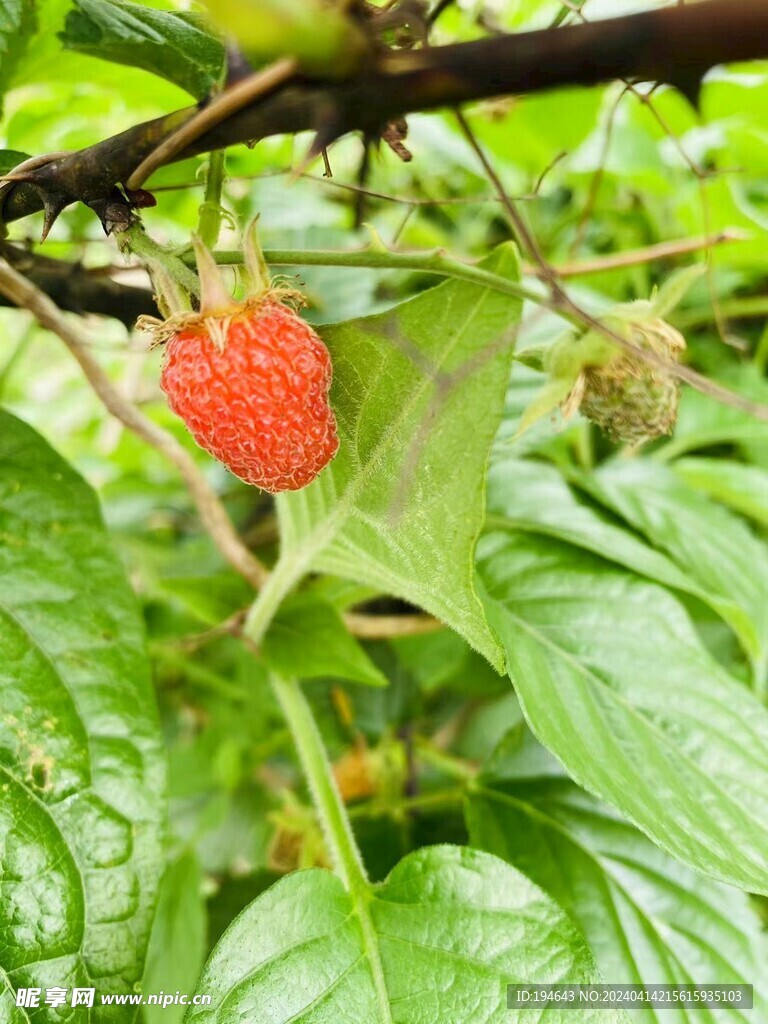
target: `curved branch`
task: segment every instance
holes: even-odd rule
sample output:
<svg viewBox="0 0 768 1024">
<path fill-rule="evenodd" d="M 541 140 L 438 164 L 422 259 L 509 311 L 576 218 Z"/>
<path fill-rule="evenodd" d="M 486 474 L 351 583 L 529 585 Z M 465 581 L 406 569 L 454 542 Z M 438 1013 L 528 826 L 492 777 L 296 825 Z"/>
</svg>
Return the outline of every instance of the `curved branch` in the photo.
<svg viewBox="0 0 768 1024">
<path fill-rule="evenodd" d="M 762 0 L 705 0 L 699 3 L 562 28 L 502 36 L 441 47 L 386 53 L 356 76 L 338 84 L 305 79 L 229 117 L 172 157 L 174 161 L 236 143 L 251 142 L 272 135 L 322 128 L 324 141 L 356 129 L 373 133 L 390 119 L 418 110 L 427 110 L 503 95 L 534 92 L 567 85 L 591 85 L 617 78 L 667 82 L 695 98 L 702 75 L 715 64 L 753 59 L 768 55 L 768 5 Z M 159 144 L 192 116 L 193 107 L 139 125 L 91 147 L 53 161 L 35 174 L 36 184 L 69 202 L 103 198 L 116 183 L 123 183 Z M 8 222 L 42 209 L 40 191 L 29 183 L 19 183 L 6 199 L 3 214 Z"/>
</svg>

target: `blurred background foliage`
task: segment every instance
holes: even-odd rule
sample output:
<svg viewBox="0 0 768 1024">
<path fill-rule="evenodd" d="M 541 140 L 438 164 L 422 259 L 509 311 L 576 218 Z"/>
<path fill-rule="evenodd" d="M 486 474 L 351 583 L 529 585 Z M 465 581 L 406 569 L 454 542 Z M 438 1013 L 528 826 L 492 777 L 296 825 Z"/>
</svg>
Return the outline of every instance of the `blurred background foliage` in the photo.
<svg viewBox="0 0 768 1024">
<path fill-rule="evenodd" d="M 175 861 L 166 880 L 166 900 L 184 900 L 184 927 L 195 939 L 198 961 L 234 914 L 281 871 L 322 860 L 322 843 L 292 758 L 290 743 L 260 665 L 239 641 L 214 629 L 248 605 L 249 589 L 222 561 L 200 529 L 187 494 L 171 466 L 105 415 L 67 354 L 21 312 L 0 310 L 0 400 L 48 438 L 94 485 L 144 607 L 169 752 Z M 768 403 L 768 292 L 768 62 L 712 71 L 704 82 L 699 113 L 674 89 L 612 85 L 480 103 L 466 112 L 507 191 L 517 198 L 549 262 L 561 265 L 688 238 L 736 230 L 742 237 L 697 256 L 652 261 L 575 277 L 572 293 L 586 309 L 599 310 L 618 301 L 646 298 L 677 266 L 703 259 L 711 265 L 671 319 L 686 334 L 690 364 L 747 395 Z M 414 749 L 426 751 L 419 794 L 445 789 L 443 756 L 483 762 L 499 741 L 522 730 L 520 711 L 506 684 L 452 633 L 365 644 L 365 674 L 377 669 L 390 682 L 387 688 L 321 677 L 309 687 L 373 876 L 381 878 L 405 851 L 425 842 L 467 838 L 461 807 L 448 799 L 410 815 L 401 806 L 412 782 Z M 190 103 L 186 92 L 152 74 L 63 49 L 57 37 L 72 2 L 43 0 L 39 34 L 14 68 L 0 129 L 0 147 L 31 154 L 86 146 L 136 123 Z M 477 258 L 511 234 L 502 209 L 452 113 L 409 116 L 409 164 L 384 147 L 372 158 L 363 217 L 387 244 L 405 249 L 443 248 L 462 257 Z M 295 181 L 290 173 L 308 148 L 309 135 L 230 148 L 226 160 L 224 249 L 237 247 L 237 227 L 259 212 L 264 248 L 351 249 L 368 243 L 367 227 L 355 228 L 360 139 L 349 136 L 330 149 L 333 178 L 323 179 L 320 161 Z M 768 508 L 768 426 L 687 389 L 674 436 L 650 446 L 641 457 L 676 472 L 694 518 L 710 499 L 730 513 L 764 559 Z M 243 533 L 268 561 L 277 538 L 270 503 L 199 452 L 165 405 L 157 383 L 161 354 L 111 319 L 85 321 L 87 339 L 120 387 L 193 450 Z M 558 468 L 563 492 L 534 494 L 521 518 L 535 533 L 555 505 L 571 500 L 593 511 L 601 503 L 571 485 L 617 452 L 586 421 L 546 421 L 513 442 L 518 416 L 540 384 L 540 374 L 516 363 L 496 458 L 545 461 Z M 381 310 L 434 283 L 428 276 L 361 269 L 277 268 L 301 285 L 309 301 L 308 316 L 320 324 Z M 435 42 L 470 39 L 492 31 L 543 27 L 572 14 L 556 0 L 465 0 L 447 7 L 435 29 Z M 202 158 L 164 168 L 149 183 L 159 202 L 143 219 L 156 240 L 184 244 L 197 221 L 206 165 Z M 55 226 L 43 252 L 93 267 L 117 263 L 125 281 L 142 282 L 142 272 L 127 268 L 87 207 L 71 207 Z M 704 644 L 733 675 L 748 682 L 751 669 L 732 629 L 700 599 L 683 597 Z M 341 581 L 325 578 L 311 586 L 338 610 L 372 595 Z M 520 346 L 552 340 L 562 328 L 551 313 L 530 310 Z M 650 0 L 591 0 L 583 6 L 590 18 L 652 8 Z M 35 246 L 41 224 L 34 218 L 11 225 L 10 237 Z M 737 566 L 720 566 L 720 587 L 738 602 Z M 663 551 L 666 541 L 646 535 L 646 543 Z M 178 914 L 168 913 L 168 928 L 180 927 Z"/>
</svg>

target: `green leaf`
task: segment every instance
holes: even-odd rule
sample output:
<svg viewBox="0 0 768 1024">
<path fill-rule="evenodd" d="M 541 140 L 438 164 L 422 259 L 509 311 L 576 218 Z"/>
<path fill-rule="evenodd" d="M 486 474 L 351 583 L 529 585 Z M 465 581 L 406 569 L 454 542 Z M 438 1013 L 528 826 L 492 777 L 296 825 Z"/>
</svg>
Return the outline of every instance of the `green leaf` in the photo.
<svg viewBox="0 0 768 1024">
<path fill-rule="evenodd" d="M 387 685 L 387 679 L 373 663 L 361 646 L 348 632 L 339 613 L 327 602 L 312 594 L 299 594 L 289 599 L 282 605 L 263 640 L 262 653 L 267 663 L 278 673 L 305 679 L 332 676 L 371 686 L 383 687 Z"/>
<path fill-rule="evenodd" d="M 0 720 L 0 773 L 2 785 L 0 874 L 4 877 L 0 922 L 3 938 L 3 966 L 12 987 L 95 986 L 102 992 L 130 992 L 141 974 L 162 863 L 165 771 L 140 615 L 121 566 L 110 547 L 93 493 L 73 470 L 28 426 L 0 411 L 0 651 L 4 710 Z M 34 1019 L 59 1021 L 59 1010 L 43 1008 Z"/>
<path fill-rule="evenodd" d="M 15 150 L 5 149 L 0 150 L 0 176 L 7 174 L 16 166 L 29 158 L 29 154 L 20 152 Z"/>
<path fill-rule="evenodd" d="M 11 82 L 17 63 L 23 55 L 29 40 L 36 28 L 35 6 L 33 0 L 3 0 L 0 10 L 0 112 L 2 108 L 2 99 Z"/>
<path fill-rule="evenodd" d="M 722 587 L 696 568 L 677 563 L 626 527 L 615 525 L 606 514 L 586 503 L 583 497 L 573 492 L 555 467 L 542 462 L 516 459 L 509 454 L 496 460 L 489 473 L 489 510 L 486 522 L 490 528 L 520 529 L 557 538 L 599 555 L 650 579 L 691 595 L 708 605 L 725 622 L 736 628 L 748 653 L 752 653 L 755 645 L 753 628 L 739 601 L 724 596 Z M 590 486 L 591 477 L 584 477 L 585 482 Z M 717 466 L 727 464 L 716 459 Z"/>
<path fill-rule="evenodd" d="M 530 1015 L 506 1009 L 506 985 L 518 982 L 589 982 L 595 978 L 590 952 L 562 910 L 524 877 L 495 857 L 465 847 L 435 846 L 413 852 L 396 866 L 385 882 L 351 895 L 333 873 L 315 869 L 287 876 L 254 901 L 230 927 L 214 950 L 197 988 L 213 997 L 212 1006 L 189 1008 L 187 1024 L 228 1024 L 245 1020 L 283 1024 L 300 1021 L 353 1021 L 368 1024 L 435 1024 L 514 1024 Z M 615 1024 L 624 1017 L 610 1012 L 586 1010 L 579 1020 Z M 555 1024 L 567 1024 L 573 1015 L 555 1008 L 546 1017 Z"/>
<path fill-rule="evenodd" d="M 692 984 L 716 978 L 719 983 L 753 984 L 764 989 L 756 994 L 755 1013 L 766 1006 L 763 969 L 768 953 L 759 922 L 746 895 L 701 876 L 663 853 L 618 814 L 563 777 L 559 766 L 542 759 L 540 747 L 524 727 L 507 739 L 516 745 L 500 774 L 486 770 L 469 793 L 466 812 L 471 843 L 506 859 L 549 893 L 575 920 L 594 952 L 602 977 L 616 984 Z M 714 1020 L 748 1022 L 753 1014 L 735 1009 L 716 1015 L 705 1009 L 678 1009 L 671 1018 L 680 1024 L 703 1024 Z M 658 1019 L 655 1013 L 639 1012 L 637 1020 Z"/>
<path fill-rule="evenodd" d="M 489 529 L 506 529 L 523 530 L 559 539 L 583 548 L 658 582 L 694 594 L 706 601 L 708 595 L 669 558 L 627 530 L 613 524 L 608 518 L 577 498 L 557 468 L 544 462 L 522 459 L 506 454 L 495 460 L 488 475 L 488 511 L 485 522 Z"/>
<path fill-rule="evenodd" d="M 724 459 L 690 457 L 678 460 L 673 464 L 673 468 L 689 487 L 702 492 L 763 526 L 768 526 L 768 471 L 757 466 L 747 465 Z"/>
<path fill-rule="evenodd" d="M 683 608 L 668 592 L 623 573 L 607 571 L 601 561 L 554 541 L 495 531 L 480 542 L 480 573 L 490 596 L 489 611 L 506 648 L 510 674 L 528 722 L 539 740 L 553 752 L 579 784 L 618 808 L 662 848 L 698 870 L 748 890 L 768 893 L 768 713 L 749 691 L 732 679 L 703 649 Z"/>
<path fill-rule="evenodd" d="M 161 881 L 156 912 L 147 954 L 147 961 L 141 988 L 145 995 L 156 993 L 192 992 L 205 960 L 206 946 L 206 910 L 202 890 L 202 873 L 196 855 L 192 852 L 186 852 L 168 865 Z M 143 1007 L 144 1024 L 179 1024 L 184 1014 L 184 1006 L 172 1004 L 168 1006 L 155 1005 Z"/>
<path fill-rule="evenodd" d="M 205 98 L 221 80 L 224 72 L 225 56 L 223 44 L 198 17 L 172 12 L 155 10 L 129 0 L 75 0 L 75 5 L 68 15 L 60 37 L 65 48 L 102 59 L 147 70 L 179 86 L 198 99 Z"/>
<path fill-rule="evenodd" d="M 333 357 L 334 381 L 331 397 L 338 420 L 341 445 L 337 457 L 315 482 L 303 490 L 277 497 L 283 547 L 278 571 L 296 575 L 313 567 L 373 586 L 425 608 L 457 631 L 497 667 L 502 657 L 474 588 L 472 565 L 474 546 L 483 521 L 485 472 L 492 439 L 501 419 L 520 301 L 488 288 L 451 280 L 379 316 L 357 319 L 321 331 Z M 517 280 L 518 270 L 515 249 L 507 243 L 483 264 L 487 269 Z"/>
<path fill-rule="evenodd" d="M 590 495 L 623 518 L 657 547 L 667 552 L 687 574 L 715 598 L 711 603 L 736 634 L 753 664 L 757 683 L 762 684 L 768 670 L 768 550 L 741 519 L 693 491 L 668 467 L 648 459 L 612 461 L 594 474 L 580 474 L 576 480 Z"/>
</svg>

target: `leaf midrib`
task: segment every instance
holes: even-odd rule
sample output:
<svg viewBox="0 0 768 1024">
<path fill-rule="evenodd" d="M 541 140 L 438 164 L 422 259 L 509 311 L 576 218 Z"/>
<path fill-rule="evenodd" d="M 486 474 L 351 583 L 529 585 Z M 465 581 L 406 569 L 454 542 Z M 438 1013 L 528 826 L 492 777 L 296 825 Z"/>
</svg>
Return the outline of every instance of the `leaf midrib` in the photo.
<svg viewBox="0 0 768 1024">
<path fill-rule="evenodd" d="M 500 604 L 503 610 L 518 626 L 545 646 L 555 651 L 562 659 L 571 664 L 578 673 L 584 676 L 600 690 L 604 690 L 612 696 L 618 704 L 644 727 L 659 737 L 660 744 L 672 754 L 674 759 L 681 760 L 688 764 L 694 773 L 701 777 L 718 791 L 729 806 L 734 806 L 732 797 L 716 778 L 710 776 L 682 750 L 672 745 L 664 732 L 651 720 L 646 718 L 618 692 L 612 689 L 582 663 L 572 654 L 541 634 L 531 625 L 509 610 L 506 605 Z M 760 821 L 739 807 L 742 816 L 748 824 L 757 825 L 757 831 L 766 831 Z M 750 863 L 759 870 L 765 870 L 764 865 L 755 862 L 750 859 Z M 753 883 L 747 881 L 747 888 Z M 642 831 L 646 831 L 643 826 L 639 826 Z M 525 699 L 521 697 L 521 702 L 525 703 Z"/>
</svg>

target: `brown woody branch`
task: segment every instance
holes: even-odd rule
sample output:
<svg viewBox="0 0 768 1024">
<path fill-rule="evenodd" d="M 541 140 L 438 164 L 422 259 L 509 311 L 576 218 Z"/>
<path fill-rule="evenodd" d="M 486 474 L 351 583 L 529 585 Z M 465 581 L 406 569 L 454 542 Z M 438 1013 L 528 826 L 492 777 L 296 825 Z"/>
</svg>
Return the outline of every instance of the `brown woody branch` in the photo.
<svg viewBox="0 0 768 1024">
<path fill-rule="evenodd" d="M 500 36 L 461 44 L 382 54 L 359 74 L 338 84 L 305 79 L 224 120 L 172 158 L 176 160 L 229 145 L 258 140 L 267 136 L 316 129 L 325 144 L 352 129 L 375 134 L 385 123 L 403 114 L 504 95 L 539 91 L 566 85 L 590 85 L 618 78 L 670 83 L 694 98 L 703 74 L 715 64 L 753 59 L 768 55 L 768 4 L 763 0 L 704 0 L 704 2 L 551 30 Z M 101 203 L 117 183 L 122 183 L 158 145 L 196 112 L 193 107 L 144 123 L 79 152 L 56 159 L 35 173 L 35 184 L 19 183 L 6 198 L 2 216 L 9 222 L 42 209 L 41 189 L 56 194 L 58 201 Z"/>
<path fill-rule="evenodd" d="M 34 254 L 18 246 L 0 242 L 0 256 L 50 298 L 62 310 L 82 314 L 93 313 L 117 319 L 131 329 L 140 315 L 158 316 L 159 312 L 151 290 L 117 282 L 104 273 L 87 269 L 78 264 Z M 13 305 L 12 300 L 0 293 L 0 306 Z"/>
</svg>

